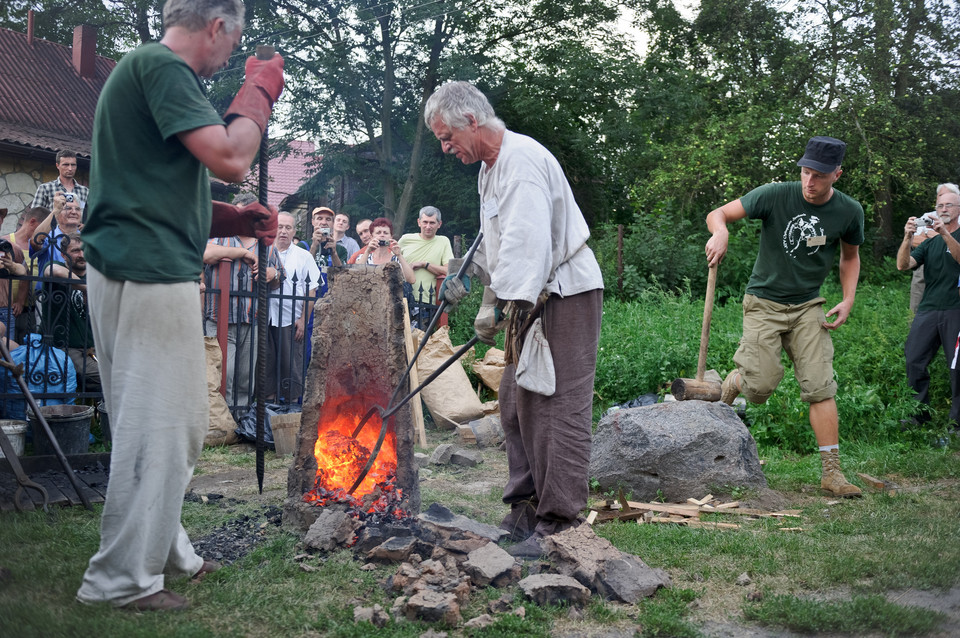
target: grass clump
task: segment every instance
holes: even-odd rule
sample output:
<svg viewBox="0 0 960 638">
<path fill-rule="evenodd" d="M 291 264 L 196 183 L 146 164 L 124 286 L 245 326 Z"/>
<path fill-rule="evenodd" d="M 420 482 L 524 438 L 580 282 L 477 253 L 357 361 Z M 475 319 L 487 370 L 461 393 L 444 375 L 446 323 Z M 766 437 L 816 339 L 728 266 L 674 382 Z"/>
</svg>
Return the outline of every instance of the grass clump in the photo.
<svg viewBox="0 0 960 638">
<path fill-rule="evenodd" d="M 820 632 L 862 634 L 875 631 L 887 636 L 902 636 L 923 635 L 935 629 L 945 618 L 943 614 L 919 608 L 899 605 L 890 602 L 880 595 L 854 597 L 850 600 L 833 602 L 805 599 L 787 595 L 775 595 L 755 603 L 747 603 L 744 607 L 744 618 L 766 625 L 776 626 L 799 632 L 810 633 Z"/>
</svg>

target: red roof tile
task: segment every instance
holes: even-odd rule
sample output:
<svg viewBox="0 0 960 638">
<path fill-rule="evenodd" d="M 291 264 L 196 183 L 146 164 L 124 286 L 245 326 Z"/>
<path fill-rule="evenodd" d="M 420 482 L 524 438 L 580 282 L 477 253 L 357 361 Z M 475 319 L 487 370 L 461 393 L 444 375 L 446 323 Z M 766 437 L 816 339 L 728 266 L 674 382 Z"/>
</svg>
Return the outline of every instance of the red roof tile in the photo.
<svg viewBox="0 0 960 638">
<path fill-rule="evenodd" d="M 307 165 L 315 159 L 311 156 L 315 149 L 314 143 L 306 141 L 292 141 L 288 143 L 292 151 L 285 157 L 270 160 L 268 170 L 269 181 L 268 186 L 268 204 L 279 207 L 284 198 L 295 193 L 306 180 L 314 171 L 308 175 Z M 256 168 L 251 175 L 251 182 L 256 184 L 257 174 Z"/>
<path fill-rule="evenodd" d="M 73 65 L 72 48 L 37 38 L 29 45 L 26 34 L 6 29 L 0 28 L 0 105 L 0 140 L 31 146 L 55 150 L 68 146 L 82 155 L 90 155 L 93 118 L 98 97 L 108 75 L 116 64 L 114 60 L 96 55 L 93 78 L 82 78 Z"/>
</svg>

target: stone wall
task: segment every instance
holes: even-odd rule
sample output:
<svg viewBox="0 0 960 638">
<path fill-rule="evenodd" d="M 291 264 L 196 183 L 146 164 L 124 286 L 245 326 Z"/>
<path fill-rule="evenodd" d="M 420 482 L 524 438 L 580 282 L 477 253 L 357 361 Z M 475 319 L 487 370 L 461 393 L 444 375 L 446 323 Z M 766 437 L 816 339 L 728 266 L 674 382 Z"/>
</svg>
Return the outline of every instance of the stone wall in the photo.
<svg viewBox="0 0 960 638">
<path fill-rule="evenodd" d="M 41 183 L 53 180 L 59 175 L 54 163 L 35 160 L 0 157 L 0 208 L 8 208 L 8 213 L 0 229 L 0 234 L 8 234 L 15 230 L 20 214 L 24 208 L 28 207 L 32 201 L 38 187 Z M 77 176 L 80 183 L 85 185 L 89 183 L 88 175 L 80 171 Z"/>
<path fill-rule="evenodd" d="M 47 176 L 42 162 L 35 160 L 13 160 L 6 158 L 0 158 L 0 208 L 8 208 L 8 214 L 0 229 L 3 234 L 11 233 L 16 227 L 17 221 L 22 210 L 30 204 L 38 186 L 42 181 L 54 179 L 57 174 L 54 167 L 50 166 L 54 175 Z"/>
</svg>

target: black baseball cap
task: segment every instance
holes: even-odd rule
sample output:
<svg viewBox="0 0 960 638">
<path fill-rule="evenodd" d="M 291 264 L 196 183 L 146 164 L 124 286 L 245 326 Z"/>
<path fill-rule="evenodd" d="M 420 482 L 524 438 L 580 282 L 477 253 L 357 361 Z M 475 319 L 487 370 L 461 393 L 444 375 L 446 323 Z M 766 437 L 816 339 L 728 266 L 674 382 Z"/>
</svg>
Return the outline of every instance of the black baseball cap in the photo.
<svg viewBox="0 0 960 638">
<path fill-rule="evenodd" d="M 846 145 L 843 141 L 835 138 L 823 136 L 812 137 L 808 142 L 804 155 L 797 163 L 798 166 L 811 168 L 819 172 L 830 173 L 840 166 L 844 157 Z"/>
</svg>

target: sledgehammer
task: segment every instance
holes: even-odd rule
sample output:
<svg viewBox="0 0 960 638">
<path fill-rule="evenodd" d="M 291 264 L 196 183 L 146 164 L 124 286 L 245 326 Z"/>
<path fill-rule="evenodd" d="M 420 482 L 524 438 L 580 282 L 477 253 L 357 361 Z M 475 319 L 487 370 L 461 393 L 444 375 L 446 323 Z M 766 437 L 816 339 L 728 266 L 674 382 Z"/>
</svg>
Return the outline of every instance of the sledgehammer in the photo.
<svg viewBox="0 0 960 638">
<path fill-rule="evenodd" d="M 721 383 L 713 381 L 705 381 L 706 358 L 715 291 L 717 272 L 717 266 L 713 265 L 709 269 L 698 361 L 696 379 L 677 378 L 672 382 L 671 391 L 674 397 L 679 401 L 690 400 L 719 401 L 721 396 Z"/>
</svg>

